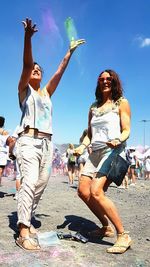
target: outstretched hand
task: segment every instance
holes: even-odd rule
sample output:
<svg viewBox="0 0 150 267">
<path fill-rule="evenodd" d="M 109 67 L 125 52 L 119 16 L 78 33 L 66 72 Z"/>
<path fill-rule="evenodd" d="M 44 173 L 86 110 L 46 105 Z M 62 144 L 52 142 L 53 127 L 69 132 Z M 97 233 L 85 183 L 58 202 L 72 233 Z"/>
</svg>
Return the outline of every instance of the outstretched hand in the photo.
<svg viewBox="0 0 150 267">
<path fill-rule="evenodd" d="M 39 30 L 36 28 L 36 24 L 33 24 L 32 26 L 32 20 L 27 18 L 25 19 L 27 20 L 23 21 L 22 22 L 24 26 L 25 32 L 29 34 L 31 36 L 36 32 Z"/>
<path fill-rule="evenodd" d="M 78 46 L 85 43 L 85 40 L 84 39 L 80 39 L 78 40 L 72 40 L 70 43 L 70 51 L 74 51 Z"/>
</svg>

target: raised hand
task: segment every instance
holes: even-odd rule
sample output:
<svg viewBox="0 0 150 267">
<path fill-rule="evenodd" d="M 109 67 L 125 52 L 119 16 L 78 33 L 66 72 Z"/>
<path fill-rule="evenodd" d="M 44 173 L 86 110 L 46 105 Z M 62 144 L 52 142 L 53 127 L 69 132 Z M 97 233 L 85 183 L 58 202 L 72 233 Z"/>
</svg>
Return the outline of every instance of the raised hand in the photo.
<svg viewBox="0 0 150 267">
<path fill-rule="evenodd" d="M 32 26 L 32 20 L 27 18 L 25 19 L 27 20 L 21 22 L 23 23 L 26 34 L 29 34 L 27 35 L 31 36 L 36 32 L 39 30 L 36 28 L 36 24 L 33 24 Z"/>
<path fill-rule="evenodd" d="M 70 43 L 70 51 L 74 51 L 78 46 L 85 43 L 85 40 L 84 39 L 80 39 L 78 40 L 72 40 Z"/>
</svg>

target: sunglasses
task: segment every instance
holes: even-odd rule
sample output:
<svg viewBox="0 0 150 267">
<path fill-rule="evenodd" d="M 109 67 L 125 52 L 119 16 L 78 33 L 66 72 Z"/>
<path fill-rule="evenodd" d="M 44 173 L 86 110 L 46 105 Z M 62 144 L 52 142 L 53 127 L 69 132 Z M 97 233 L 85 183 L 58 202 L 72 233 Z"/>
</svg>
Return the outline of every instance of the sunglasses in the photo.
<svg viewBox="0 0 150 267">
<path fill-rule="evenodd" d="M 99 77 L 98 80 L 100 82 L 104 82 L 105 81 L 109 83 L 111 83 L 113 79 L 111 76 L 110 77 L 102 78 L 104 77 Z"/>
</svg>

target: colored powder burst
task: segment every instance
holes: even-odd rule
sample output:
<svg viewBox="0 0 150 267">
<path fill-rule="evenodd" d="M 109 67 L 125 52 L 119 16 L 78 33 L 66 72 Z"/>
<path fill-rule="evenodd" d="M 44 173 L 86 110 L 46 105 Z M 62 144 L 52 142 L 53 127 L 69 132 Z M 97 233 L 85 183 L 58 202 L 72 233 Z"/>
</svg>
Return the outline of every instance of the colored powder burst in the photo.
<svg viewBox="0 0 150 267">
<path fill-rule="evenodd" d="M 78 39 L 77 32 L 73 19 L 70 17 L 69 17 L 65 20 L 65 24 L 64 22 L 66 31 L 69 41 L 77 40 Z"/>
<path fill-rule="evenodd" d="M 48 9 L 44 11 L 42 15 L 43 24 L 45 32 L 50 32 L 59 34 L 59 29 L 51 12 L 50 9 Z"/>
<path fill-rule="evenodd" d="M 63 45 L 63 41 L 59 28 L 53 15 L 50 9 L 51 8 L 43 8 L 41 16 L 42 16 L 42 30 L 44 34 L 44 36 L 48 36 L 46 37 L 51 38 L 52 42 L 56 44 L 56 40 L 58 44 L 58 38 L 61 45 Z"/>
<path fill-rule="evenodd" d="M 47 169 L 47 171 L 50 175 L 51 173 L 51 167 L 50 165 Z"/>
</svg>

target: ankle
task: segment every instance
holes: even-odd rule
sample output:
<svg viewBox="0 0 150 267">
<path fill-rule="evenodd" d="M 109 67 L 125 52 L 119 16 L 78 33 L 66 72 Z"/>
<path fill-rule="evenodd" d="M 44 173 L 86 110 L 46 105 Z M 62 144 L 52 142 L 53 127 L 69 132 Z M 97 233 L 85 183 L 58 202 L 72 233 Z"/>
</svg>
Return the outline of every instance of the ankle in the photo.
<svg viewBox="0 0 150 267">
<path fill-rule="evenodd" d="M 25 237 L 29 236 L 29 227 L 25 226 L 24 224 L 20 224 L 19 229 L 20 235 L 21 237 Z"/>
<path fill-rule="evenodd" d="M 122 233 L 118 233 L 117 236 L 120 237 L 127 235 L 129 235 L 129 231 L 123 231 Z"/>
<path fill-rule="evenodd" d="M 102 226 L 102 228 L 108 230 L 106 229 L 111 230 L 112 230 L 112 226 L 110 225 L 104 225 L 106 226 Z"/>
</svg>

